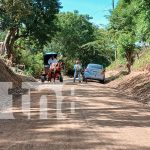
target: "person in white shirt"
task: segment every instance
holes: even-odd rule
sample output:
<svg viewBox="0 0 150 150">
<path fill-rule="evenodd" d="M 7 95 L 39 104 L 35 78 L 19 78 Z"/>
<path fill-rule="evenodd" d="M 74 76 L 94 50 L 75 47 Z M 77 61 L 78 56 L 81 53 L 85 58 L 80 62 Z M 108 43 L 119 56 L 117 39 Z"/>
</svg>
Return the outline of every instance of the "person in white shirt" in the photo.
<svg viewBox="0 0 150 150">
<path fill-rule="evenodd" d="M 51 66 L 52 63 L 57 63 L 58 61 L 54 56 L 52 57 L 50 57 L 48 61 L 49 66 Z"/>
<path fill-rule="evenodd" d="M 53 62 L 53 60 L 51 56 L 48 61 L 49 67 Z"/>
<path fill-rule="evenodd" d="M 54 56 L 53 61 L 53 63 L 57 63 L 58 61 Z"/>
</svg>

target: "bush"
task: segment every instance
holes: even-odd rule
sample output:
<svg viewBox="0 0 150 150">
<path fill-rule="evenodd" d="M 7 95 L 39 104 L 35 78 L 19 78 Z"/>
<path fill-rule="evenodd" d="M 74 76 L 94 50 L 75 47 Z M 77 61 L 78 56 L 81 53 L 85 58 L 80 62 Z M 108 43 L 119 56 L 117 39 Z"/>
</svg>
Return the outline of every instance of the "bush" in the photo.
<svg viewBox="0 0 150 150">
<path fill-rule="evenodd" d="M 43 69 L 43 54 L 39 52 L 37 53 L 32 53 L 31 51 L 27 50 L 18 50 L 18 51 L 16 50 L 15 56 L 17 61 L 15 62 L 18 64 L 24 64 L 25 66 L 25 74 L 34 76 L 35 77 L 39 77 Z"/>
</svg>

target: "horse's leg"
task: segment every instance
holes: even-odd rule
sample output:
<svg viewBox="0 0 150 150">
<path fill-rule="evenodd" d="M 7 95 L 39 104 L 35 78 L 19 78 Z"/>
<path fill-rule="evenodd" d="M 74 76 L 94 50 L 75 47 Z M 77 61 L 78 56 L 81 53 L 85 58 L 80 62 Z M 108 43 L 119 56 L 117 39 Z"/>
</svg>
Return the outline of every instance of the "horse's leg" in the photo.
<svg viewBox="0 0 150 150">
<path fill-rule="evenodd" d="M 51 76 L 48 76 L 48 82 L 51 82 Z"/>
<path fill-rule="evenodd" d="M 50 81 L 51 83 L 52 74 L 51 70 L 48 75 L 48 81 Z"/>
<path fill-rule="evenodd" d="M 55 83 L 56 75 L 56 70 L 54 73 L 54 81 Z"/>
</svg>

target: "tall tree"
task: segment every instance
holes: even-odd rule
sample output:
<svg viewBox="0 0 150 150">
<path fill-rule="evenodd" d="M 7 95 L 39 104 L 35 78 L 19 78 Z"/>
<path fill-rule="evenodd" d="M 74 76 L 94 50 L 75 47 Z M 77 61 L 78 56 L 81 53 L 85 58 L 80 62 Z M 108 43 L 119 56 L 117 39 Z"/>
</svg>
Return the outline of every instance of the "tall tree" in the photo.
<svg viewBox="0 0 150 150">
<path fill-rule="evenodd" d="M 112 46 L 109 42 L 109 38 L 108 33 L 106 30 L 100 30 L 89 21 L 90 17 L 87 15 L 82 15 L 75 11 L 74 13 L 70 12 L 66 13 L 60 13 L 58 16 L 58 20 L 57 22 L 60 29 L 60 30 L 55 36 L 50 44 L 44 49 L 52 51 L 57 51 L 63 53 L 68 59 L 66 60 L 73 61 L 73 63 L 75 59 L 79 58 L 84 66 L 91 62 L 92 63 L 99 63 L 108 65 L 110 62 L 114 54 L 112 50 Z"/>
<path fill-rule="evenodd" d="M 53 39 L 52 45 L 59 45 L 59 48 L 61 49 L 57 49 L 57 50 L 62 52 L 63 54 L 68 56 L 71 59 L 80 58 L 80 57 L 82 54 L 81 47 L 82 45 L 94 40 L 95 38 L 94 34 L 95 30 L 95 26 L 90 23 L 89 21 L 90 17 L 87 15 L 80 15 L 76 10 L 73 14 L 72 12 L 62 13 L 58 14 L 58 19 L 57 23 L 60 29 L 60 30 Z"/>
<path fill-rule="evenodd" d="M 135 2 L 137 3 L 138 0 L 135 0 L 134 2 L 130 0 L 119 0 L 117 7 L 114 9 L 110 17 L 110 29 L 113 30 L 114 34 L 114 43 L 116 46 L 121 57 L 126 58 L 127 62 L 127 66 L 129 74 L 131 71 L 131 66 L 133 65 L 135 54 L 135 40 L 137 39 L 136 34 L 137 34 L 136 29 L 136 17 L 138 16 L 137 11 L 138 13 L 138 7 L 136 7 Z"/>
<path fill-rule="evenodd" d="M 47 41 L 51 39 L 57 29 L 55 24 L 54 23 L 54 19 L 56 18 L 56 14 L 59 12 L 60 4 L 58 0 L 0 0 L 0 29 L 3 30 L 7 30 L 8 32 L 5 39 L 4 44 L 5 42 L 5 48 L 7 52 L 8 57 L 10 57 L 13 52 L 14 43 L 20 38 L 25 38 L 27 37 L 32 39 L 36 43 L 41 46 L 43 46 Z"/>
<path fill-rule="evenodd" d="M 139 40 L 145 42 L 150 40 L 149 36 L 150 34 L 150 1 L 148 0 L 136 0 L 135 2 L 134 0 L 134 4 L 135 8 L 139 11 L 137 11 L 136 24 L 136 34 Z"/>
</svg>

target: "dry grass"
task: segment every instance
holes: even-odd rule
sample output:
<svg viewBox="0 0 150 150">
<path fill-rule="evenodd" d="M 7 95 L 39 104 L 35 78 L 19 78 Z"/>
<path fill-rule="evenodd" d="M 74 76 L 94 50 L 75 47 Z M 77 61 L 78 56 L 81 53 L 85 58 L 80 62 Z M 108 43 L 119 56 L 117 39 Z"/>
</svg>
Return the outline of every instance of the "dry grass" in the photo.
<svg viewBox="0 0 150 150">
<path fill-rule="evenodd" d="M 121 73 L 119 77 L 119 73 L 114 73 L 113 78 L 113 79 L 115 78 L 116 79 L 108 83 L 109 86 L 115 88 L 116 88 L 122 92 L 133 97 L 136 97 L 136 101 L 137 100 L 144 103 L 149 103 L 150 101 L 150 72 L 146 71 L 141 71 L 137 72 L 132 72 L 132 73 L 128 75 L 122 75 Z M 110 74 L 109 71 L 107 74 Z M 110 77 L 108 78 L 111 79 Z M 112 74 L 112 72 L 110 73 Z"/>
</svg>

